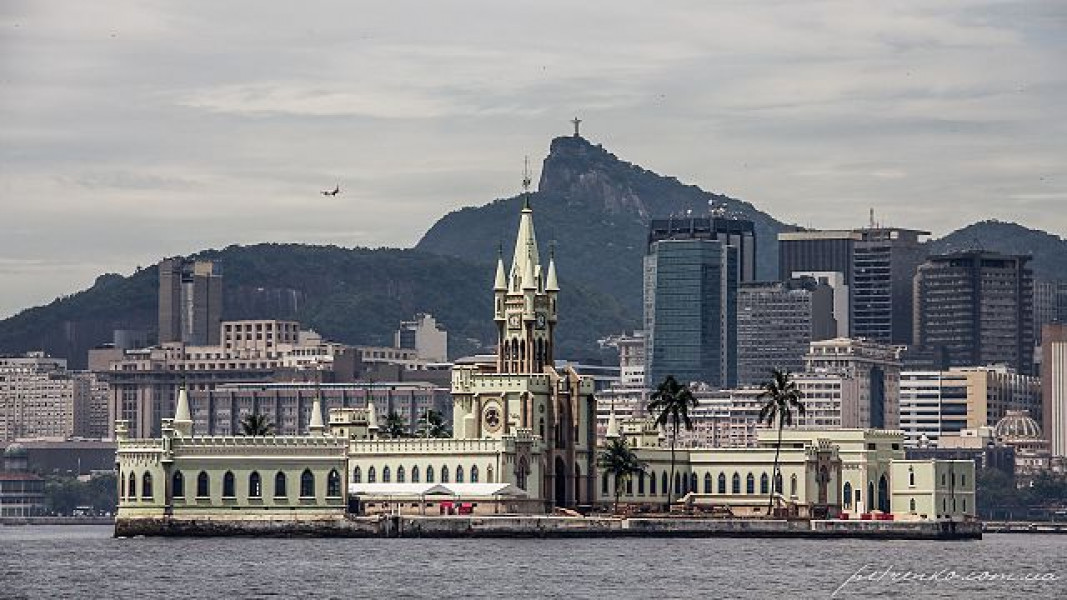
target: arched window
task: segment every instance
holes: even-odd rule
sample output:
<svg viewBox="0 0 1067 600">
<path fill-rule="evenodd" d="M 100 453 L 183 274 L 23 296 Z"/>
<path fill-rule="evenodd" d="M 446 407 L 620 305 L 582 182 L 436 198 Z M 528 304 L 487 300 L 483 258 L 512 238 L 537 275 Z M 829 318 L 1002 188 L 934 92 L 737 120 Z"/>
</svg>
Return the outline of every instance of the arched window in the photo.
<svg viewBox="0 0 1067 600">
<path fill-rule="evenodd" d="M 375 467 L 371 466 L 368 470 L 368 483 L 376 483 L 376 471 Z"/>
<path fill-rule="evenodd" d="M 713 480 L 710 472 L 706 472 L 704 478 L 704 494 L 711 494 L 713 491 Z"/>
<path fill-rule="evenodd" d="M 172 477 L 172 493 L 174 498 L 183 498 L 185 494 L 184 491 L 184 478 L 182 472 L 179 470 L 174 473 Z"/>
<path fill-rule="evenodd" d="M 689 490 L 695 493 L 698 491 L 698 478 L 696 473 L 691 473 L 690 476 Z"/>
<path fill-rule="evenodd" d="M 397 470 L 397 483 L 405 483 L 405 470 L 403 466 L 399 466 Z"/>
<path fill-rule="evenodd" d="M 445 484 L 449 483 L 450 476 L 450 469 L 446 466 L 442 466 L 440 472 L 440 479 L 441 483 Z"/>
<path fill-rule="evenodd" d="M 609 474 L 606 470 L 602 475 L 601 490 L 601 494 L 605 496 L 609 494 Z"/>
<path fill-rule="evenodd" d="M 254 498 L 260 498 L 262 495 L 262 485 L 260 473 L 254 471 L 249 476 L 249 497 Z"/>
<path fill-rule="evenodd" d="M 486 483 L 494 483 L 494 471 L 492 465 L 487 467 Z M 580 471 L 576 465 L 576 478 L 580 479 Z"/>
<path fill-rule="evenodd" d="M 153 499 L 152 478 L 151 473 L 145 472 L 142 478 L 142 487 L 141 492 L 142 500 L 150 501 Z"/>
<path fill-rule="evenodd" d="M 315 496 L 315 477 L 309 469 L 305 469 L 301 475 L 300 484 L 300 496 L 303 498 L 310 498 Z"/>
<path fill-rule="evenodd" d="M 208 474 L 202 470 L 198 475 L 197 480 L 197 497 L 202 498 L 206 498 L 210 496 L 210 482 Z"/>
<path fill-rule="evenodd" d="M 770 481 L 768 476 L 766 473 L 762 473 L 760 479 L 760 495 L 768 495 L 770 492 Z"/>
<path fill-rule="evenodd" d="M 867 508 L 868 512 L 874 510 L 876 507 L 875 501 L 876 502 L 875 490 L 873 482 L 868 481 L 867 499 Z"/>
<path fill-rule="evenodd" d="M 231 498 L 235 497 L 235 478 L 233 472 L 228 471 L 224 474 L 223 483 L 223 489 L 222 496 L 226 498 Z"/>
<path fill-rule="evenodd" d="M 287 497 L 287 492 L 286 477 L 284 473 L 279 471 L 275 476 L 274 485 L 274 497 L 278 498 Z"/>
<path fill-rule="evenodd" d="M 652 495 L 657 495 L 657 478 L 653 470 L 649 474 L 649 493 Z"/>
<path fill-rule="evenodd" d="M 842 493 L 842 499 L 844 508 L 852 508 L 852 487 L 850 482 L 845 482 Z"/>
<path fill-rule="evenodd" d="M 783 485 L 782 476 L 781 472 L 777 472 L 774 477 L 775 485 L 775 493 L 779 494 L 783 494 Z"/>
<path fill-rule="evenodd" d="M 527 480 L 529 473 L 529 468 L 528 463 L 525 457 L 521 457 L 519 461 L 516 473 L 516 483 L 519 488 L 524 490 L 527 489 Z"/>
<path fill-rule="evenodd" d="M 916 511 L 916 502 L 914 498 L 911 498 L 909 502 L 909 508 L 910 512 L 915 513 Z"/>
<path fill-rule="evenodd" d="M 434 483 L 434 469 L 432 465 L 426 467 L 426 483 Z"/>
<path fill-rule="evenodd" d="M 383 483 L 391 483 L 391 472 L 389 467 L 385 466 L 382 470 L 382 479 Z"/>
<path fill-rule="evenodd" d="M 476 465 L 472 465 L 470 472 L 470 483 L 479 483 L 479 471 Z"/>
<path fill-rule="evenodd" d="M 915 485 L 915 475 L 913 467 L 909 467 L 908 472 L 909 482 L 909 486 L 914 487 Z"/>
<path fill-rule="evenodd" d="M 750 495 L 755 494 L 755 477 L 751 472 L 746 475 L 746 494 Z"/>
<path fill-rule="evenodd" d="M 638 494 L 642 495 L 646 493 L 645 492 L 646 475 L 643 471 L 638 474 Z"/>
<path fill-rule="evenodd" d="M 725 473 L 720 473 L 718 477 L 718 490 L 717 490 L 719 494 L 727 494 L 727 481 Z"/>
<path fill-rule="evenodd" d="M 682 494 L 682 479 L 680 473 L 675 473 L 674 480 L 674 494 L 678 495 Z"/>
<path fill-rule="evenodd" d="M 626 477 L 625 492 L 628 495 L 633 495 L 633 477 Z"/>
<path fill-rule="evenodd" d="M 663 494 L 665 495 L 669 493 L 668 474 L 665 470 L 661 475 L 661 489 Z"/>
<path fill-rule="evenodd" d="M 136 500 L 137 497 L 136 492 L 136 478 L 135 473 L 131 472 L 129 475 L 128 482 L 127 497 L 131 500 Z"/>
<path fill-rule="evenodd" d="M 796 474 L 792 474 L 790 481 L 790 497 L 797 497 L 797 483 L 798 483 Z"/>
<path fill-rule="evenodd" d="M 352 479 L 353 483 L 362 483 L 362 474 L 360 466 L 356 466 L 353 471 Z"/>
<path fill-rule="evenodd" d="M 541 437 L 543 441 L 545 437 L 545 420 L 542 416 L 539 420 L 539 433 L 540 437 Z"/>
<path fill-rule="evenodd" d="M 420 483 L 420 473 L 419 469 L 417 465 L 412 467 L 411 476 L 411 483 Z"/>
<path fill-rule="evenodd" d="M 342 488 L 340 475 L 336 469 L 332 469 L 328 475 L 327 482 L 327 497 L 335 498 L 342 496 Z"/>
<path fill-rule="evenodd" d="M 462 466 L 457 465 L 455 471 L 455 475 L 454 482 L 458 484 L 464 482 L 464 474 Z"/>
<path fill-rule="evenodd" d="M 732 477 L 731 486 L 731 494 L 741 494 L 741 478 L 739 474 L 735 472 Z"/>
</svg>

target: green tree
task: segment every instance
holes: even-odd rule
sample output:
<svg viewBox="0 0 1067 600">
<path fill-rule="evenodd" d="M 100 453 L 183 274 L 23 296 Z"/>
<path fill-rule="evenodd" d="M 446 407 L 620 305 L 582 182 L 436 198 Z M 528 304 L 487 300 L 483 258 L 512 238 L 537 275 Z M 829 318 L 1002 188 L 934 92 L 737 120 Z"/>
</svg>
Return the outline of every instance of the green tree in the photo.
<svg viewBox="0 0 1067 600">
<path fill-rule="evenodd" d="M 647 466 L 639 460 L 634 452 L 622 438 L 615 438 L 610 440 L 597 456 L 597 466 L 606 473 L 612 475 L 614 479 L 614 512 L 618 514 L 618 506 L 623 486 L 628 481 L 634 476 L 645 472 Z"/>
<path fill-rule="evenodd" d="M 692 423 L 688 413 L 689 409 L 698 407 L 698 401 L 687 385 L 680 384 L 673 375 L 668 375 L 652 394 L 647 409 L 651 414 L 655 415 L 656 423 L 659 427 L 668 428 L 671 434 L 670 441 L 671 458 L 670 463 L 670 478 L 667 491 L 667 503 L 669 508 L 672 501 L 675 478 L 675 450 L 678 431 L 683 424 L 687 430 L 692 430 Z"/>
<path fill-rule="evenodd" d="M 427 409 L 422 415 L 419 420 L 418 426 L 419 436 L 427 438 L 444 438 L 451 437 L 452 434 L 450 429 L 445 422 L 441 412 L 433 409 Z"/>
<path fill-rule="evenodd" d="M 406 422 L 403 416 L 394 410 L 388 413 L 385 425 L 385 431 L 392 439 L 408 437 L 408 430 Z"/>
<path fill-rule="evenodd" d="M 775 495 L 778 490 L 778 483 L 781 478 L 779 470 L 779 460 L 781 445 L 782 432 L 785 425 L 792 425 L 794 408 L 798 415 L 805 415 L 805 407 L 802 400 L 803 395 L 793 379 L 790 372 L 772 368 L 771 379 L 764 384 L 763 390 L 756 399 L 766 399 L 766 403 L 762 407 L 759 416 L 759 422 L 764 422 L 773 427 L 777 419 L 778 431 L 774 461 L 772 472 L 772 482 L 768 502 L 768 516 L 773 508 Z"/>
<path fill-rule="evenodd" d="M 270 421 L 266 415 L 252 413 L 240 419 L 240 425 L 245 436 L 264 436 L 274 434 L 275 430 L 275 425 Z"/>
</svg>

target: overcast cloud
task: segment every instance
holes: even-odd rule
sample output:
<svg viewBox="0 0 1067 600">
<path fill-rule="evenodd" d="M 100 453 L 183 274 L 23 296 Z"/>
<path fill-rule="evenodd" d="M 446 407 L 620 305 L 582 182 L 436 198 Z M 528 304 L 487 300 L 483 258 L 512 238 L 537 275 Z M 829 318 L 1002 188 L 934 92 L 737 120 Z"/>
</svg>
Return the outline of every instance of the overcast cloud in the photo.
<svg viewBox="0 0 1067 600">
<path fill-rule="evenodd" d="M 865 223 L 870 206 L 884 223 L 946 232 L 985 217 L 1009 220 L 1065 235 L 1067 219 L 1067 1 L 695 2 L 322 2 L 204 1 L 68 2 L 7 0 L 0 7 L 0 317 L 87 286 L 101 272 L 128 272 L 166 256 L 237 243 L 272 241 L 410 247 L 435 220 L 452 209 L 515 194 L 526 153 L 538 164 L 553 136 L 568 133 L 573 115 L 583 118 L 583 134 L 628 161 L 751 202 L 781 219 L 819 227 L 850 227 Z M 339 183 L 344 193 L 331 199 L 317 193 Z"/>
</svg>

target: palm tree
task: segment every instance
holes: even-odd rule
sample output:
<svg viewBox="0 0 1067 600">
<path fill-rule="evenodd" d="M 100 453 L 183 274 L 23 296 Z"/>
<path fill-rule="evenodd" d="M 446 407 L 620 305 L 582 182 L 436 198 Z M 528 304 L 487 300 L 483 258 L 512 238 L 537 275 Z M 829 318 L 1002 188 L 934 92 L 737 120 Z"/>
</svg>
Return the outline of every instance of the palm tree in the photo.
<svg viewBox="0 0 1067 600">
<path fill-rule="evenodd" d="M 781 446 L 782 432 L 785 425 L 793 425 L 793 408 L 802 417 L 805 413 L 805 406 L 802 400 L 803 394 L 792 377 L 790 372 L 772 369 L 770 380 L 764 384 L 763 390 L 756 399 L 767 399 L 761 410 L 759 416 L 759 423 L 765 422 L 770 426 L 774 426 L 777 418 L 778 432 L 768 507 L 768 516 L 773 508 L 775 493 L 780 480 L 779 463 L 779 458 Z"/>
<path fill-rule="evenodd" d="M 677 435 L 680 427 L 684 425 L 687 430 L 692 430 L 692 423 L 688 413 L 689 409 L 698 407 L 698 401 L 687 385 L 680 384 L 673 375 L 668 375 L 652 394 L 647 410 L 655 416 L 657 426 L 665 428 L 669 427 L 671 432 L 670 445 L 671 452 L 670 469 L 670 478 L 667 491 L 667 506 L 671 505 L 675 474 L 675 448 Z"/>
<path fill-rule="evenodd" d="M 441 412 L 433 409 L 427 409 L 422 415 L 419 420 L 418 427 L 420 437 L 433 438 L 444 438 L 451 437 L 451 431 L 445 422 Z"/>
<path fill-rule="evenodd" d="M 266 415 L 252 413 L 240 419 L 240 425 L 245 436 L 264 436 L 274 434 L 275 430 L 275 425 L 270 421 Z"/>
<path fill-rule="evenodd" d="M 614 512 L 618 514 L 618 507 L 623 485 L 635 475 L 645 472 L 646 466 L 640 461 L 623 438 L 615 438 L 610 440 L 597 456 L 597 467 L 614 476 Z"/>
<path fill-rule="evenodd" d="M 393 438 L 398 438 L 407 437 L 408 433 L 408 428 L 404 417 L 394 410 L 389 412 L 386 419 L 385 430 L 388 435 Z"/>
</svg>

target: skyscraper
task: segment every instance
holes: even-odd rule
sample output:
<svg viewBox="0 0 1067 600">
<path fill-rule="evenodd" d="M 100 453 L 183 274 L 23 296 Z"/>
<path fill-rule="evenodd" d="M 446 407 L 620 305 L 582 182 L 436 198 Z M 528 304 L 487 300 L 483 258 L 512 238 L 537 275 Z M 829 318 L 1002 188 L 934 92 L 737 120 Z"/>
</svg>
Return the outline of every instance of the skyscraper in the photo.
<svg viewBox="0 0 1067 600">
<path fill-rule="evenodd" d="M 882 343 L 905 344 L 911 342 L 913 321 L 911 302 L 914 270 L 922 260 L 920 237 L 930 234 L 924 231 L 896 228 L 875 227 L 873 223 L 871 227 L 853 230 L 788 232 L 779 234 L 779 278 L 785 279 L 815 272 L 838 272 L 844 275 L 850 301 L 849 336 L 874 340 Z"/>
<path fill-rule="evenodd" d="M 1000 364 L 1011 366 L 1022 374 L 1032 374 L 1034 342 L 1033 319 L 1033 279 L 1031 270 L 1026 266 L 1029 256 L 1014 256 L 976 250 L 930 257 L 916 270 L 914 298 L 915 326 L 914 344 L 943 357 L 948 366 L 982 366 Z"/>
<path fill-rule="evenodd" d="M 682 382 L 704 382 L 719 388 L 734 387 L 737 377 L 736 337 L 737 325 L 738 249 L 723 242 L 709 239 L 666 239 L 650 242 L 644 261 L 644 315 L 647 338 L 646 358 L 648 362 L 645 375 L 649 386 L 654 386 L 670 374 Z"/>
<path fill-rule="evenodd" d="M 1053 456 L 1067 456 L 1067 324 L 1049 324 L 1044 326 L 1042 352 L 1043 357 L 1042 368 L 1042 429 L 1044 436 L 1050 443 L 1050 451 Z"/>
<path fill-rule="evenodd" d="M 739 282 L 756 281 L 756 240 L 753 221 L 743 219 L 711 216 L 713 217 L 674 217 L 666 219 L 653 219 L 650 225 L 648 240 L 649 247 L 656 241 L 671 240 L 702 239 L 718 241 L 736 249 Z"/>
<path fill-rule="evenodd" d="M 164 259 L 159 266 L 159 317 L 158 322 L 160 343 L 179 341 L 192 345 L 215 345 L 219 344 L 222 309 L 222 278 L 220 266 L 213 261 L 191 260 L 180 257 Z"/>
</svg>

